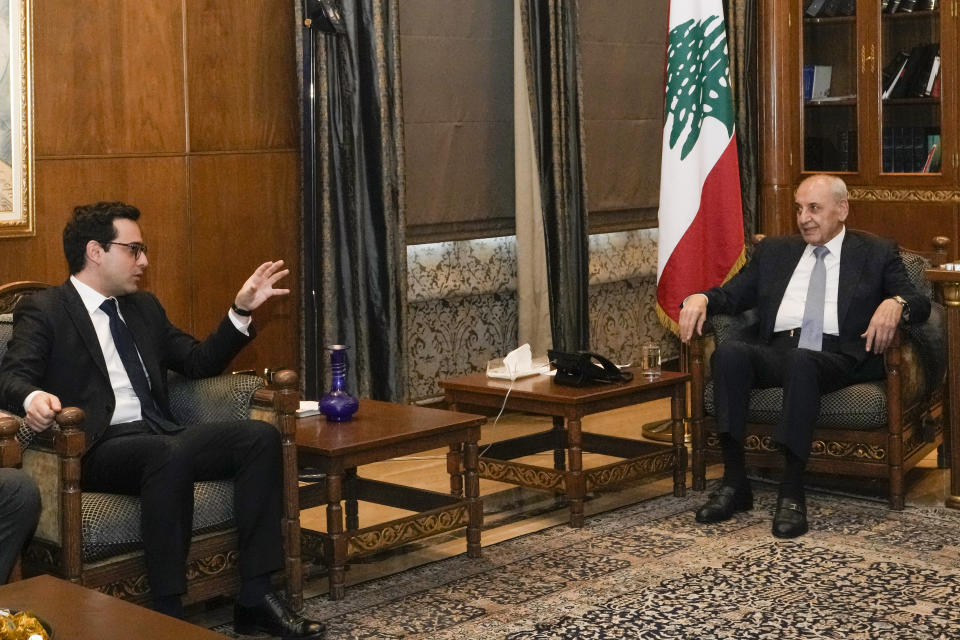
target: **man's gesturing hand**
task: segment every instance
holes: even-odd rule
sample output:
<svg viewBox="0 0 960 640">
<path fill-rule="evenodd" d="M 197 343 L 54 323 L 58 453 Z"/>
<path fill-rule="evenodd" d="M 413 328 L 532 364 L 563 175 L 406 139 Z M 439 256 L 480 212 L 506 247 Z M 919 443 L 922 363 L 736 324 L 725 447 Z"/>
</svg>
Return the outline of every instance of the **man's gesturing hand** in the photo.
<svg viewBox="0 0 960 640">
<path fill-rule="evenodd" d="M 886 299 L 880 304 L 872 317 L 865 333 L 860 336 L 866 339 L 865 349 L 881 355 L 891 343 L 902 314 L 902 307 L 898 302 L 892 299 Z"/>
<path fill-rule="evenodd" d="M 44 431 L 53 425 L 55 416 L 62 408 L 58 397 L 48 393 L 42 391 L 35 393 L 26 412 L 25 421 L 28 427 L 36 432 Z"/>
<path fill-rule="evenodd" d="M 697 293 L 689 296 L 684 302 L 678 319 L 679 335 L 682 342 L 687 343 L 692 337 L 695 329 L 698 335 L 702 335 L 702 329 L 707 316 L 707 296 Z"/>
<path fill-rule="evenodd" d="M 289 274 L 289 269 L 285 269 L 283 259 L 273 262 L 266 262 L 259 266 L 241 287 L 235 298 L 235 304 L 238 308 L 250 311 L 255 310 L 271 297 L 289 294 L 289 289 L 274 288 L 275 283 Z"/>
</svg>

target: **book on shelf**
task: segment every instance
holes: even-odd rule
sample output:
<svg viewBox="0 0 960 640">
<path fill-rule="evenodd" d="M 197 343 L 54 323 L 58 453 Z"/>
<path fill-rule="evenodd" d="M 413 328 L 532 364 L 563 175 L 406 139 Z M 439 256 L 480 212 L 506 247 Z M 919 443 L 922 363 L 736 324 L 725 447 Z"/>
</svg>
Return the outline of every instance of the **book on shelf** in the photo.
<svg viewBox="0 0 960 640">
<path fill-rule="evenodd" d="M 845 101 L 849 100 L 851 101 L 855 101 L 857 97 L 856 94 L 845 94 L 843 95 L 831 96 L 827 96 L 820 98 L 815 101 L 818 103 L 829 103 Z"/>
<path fill-rule="evenodd" d="M 896 12 L 900 4 L 901 0 L 890 0 L 886 8 L 887 12 L 892 14 Z"/>
<path fill-rule="evenodd" d="M 928 151 L 927 146 L 927 134 L 925 129 L 921 127 L 912 127 L 911 131 L 913 139 L 913 152 L 908 165 L 908 172 L 916 173 L 922 171 Z"/>
<path fill-rule="evenodd" d="M 906 13 L 913 12 L 916 5 L 916 0 L 902 0 L 898 8 L 898 12 L 904 12 Z"/>
<path fill-rule="evenodd" d="M 889 4 L 889 0 L 881 0 L 881 12 L 883 12 L 887 11 Z"/>
<path fill-rule="evenodd" d="M 819 100 L 828 97 L 830 93 L 831 80 L 832 76 L 832 66 L 828 65 L 813 65 L 813 75 L 811 93 L 811 100 Z"/>
<path fill-rule="evenodd" d="M 803 97 L 804 101 L 809 101 L 812 96 L 812 92 L 814 72 L 814 65 L 804 65 L 802 77 L 803 83 Z"/>
<path fill-rule="evenodd" d="M 841 16 L 852 16 L 856 14 L 856 0 L 837 0 L 836 15 Z"/>
<path fill-rule="evenodd" d="M 929 173 L 936 173 L 941 171 L 941 156 L 942 148 L 941 137 L 939 133 L 932 133 L 927 135 L 927 143 L 930 150 L 930 160 Z"/>
<path fill-rule="evenodd" d="M 857 167 L 857 130 L 847 130 L 839 132 L 838 137 L 839 164 L 838 171 L 856 171 Z"/>
<path fill-rule="evenodd" d="M 926 89 L 932 70 L 939 53 L 939 43 L 929 43 L 931 44 L 917 46 L 911 56 L 915 55 L 916 64 L 907 64 L 906 90 L 904 96 L 921 97 L 928 95 Z"/>
<path fill-rule="evenodd" d="M 882 128 L 882 151 L 881 155 L 882 161 L 882 173 L 894 173 L 894 132 L 892 127 L 887 126 Z"/>
<path fill-rule="evenodd" d="M 882 99 L 888 99 L 902 79 L 911 54 L 905 50 L 900 50 L 895 54 L 893 59 L 883 68 L 882 72 L 883 88 Z"/>
<path fill-rule="evenodd" d="M 928 11 L 935 11 L 939 5 L 938 0 L 924 0 L 921 4 L 921 10 Z"/>
<path fill-rule="evenodd" d="M 907 166 L 908 160 L 907 148 L 908 140 L 908 129 L 905 127 L 894 127 L 894 173 L 904 173 L 908 172 Z M 910 138 L 911 150 L 912 153 L 912 135 Z"/>
<path fill-rule="evenodd" d="M 925 54 L 928 45 L 917 45 L 912 48 L 901 73 L 897 80 L 891 88 L 888 98 L 904 98 L 912 95 L 913 81 L 923 64 L 925 58 Z"/>
<path fill-rule="evenodd" d="M 937 128 L 914 126 L 884 126 L 881 132 L 881 168 L 883 173 L 934 173 L 939 171 L 940 153 L 940 134 Z"/>
<path fill-rule="evenodd" d="M 933 88 L 939 76 L 941 60 L 939 54 L 935 56 L 935 57 L 928 75 L 925 89 L 923 95 L 926 96 L 931 96 Z"/>
<path fill-rule="evenodd" d="M 804 14 L 808 17 L 818 17 L 821 13 L 827 3 L 827 0 L 808 0 Z"/>
<path fill-rule="evenodd" d="M 930 96 L 939 98 L 941 95 L 941 74 L 938 74 L 934 82 L 933 87 L 931 91 Z"/>
</svg>

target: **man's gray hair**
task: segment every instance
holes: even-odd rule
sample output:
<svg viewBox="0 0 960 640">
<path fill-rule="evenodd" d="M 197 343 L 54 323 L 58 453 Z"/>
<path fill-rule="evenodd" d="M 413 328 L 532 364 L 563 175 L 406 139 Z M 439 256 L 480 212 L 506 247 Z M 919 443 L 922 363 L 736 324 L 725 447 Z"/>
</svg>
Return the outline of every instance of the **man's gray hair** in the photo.
<svg viewBox="0 0 960 640">
<path fill-rule="evenodd" d="M 818 180 L 822 180 L 826 182 L 836 202 L 840 202 L 848 199 L 848 191 L 847 186 L 844 180 L 837 176 L 829 174 L 816 174 L 808 177 L 801 182 L 801 184 L 809 181 Z"/>
</svg>

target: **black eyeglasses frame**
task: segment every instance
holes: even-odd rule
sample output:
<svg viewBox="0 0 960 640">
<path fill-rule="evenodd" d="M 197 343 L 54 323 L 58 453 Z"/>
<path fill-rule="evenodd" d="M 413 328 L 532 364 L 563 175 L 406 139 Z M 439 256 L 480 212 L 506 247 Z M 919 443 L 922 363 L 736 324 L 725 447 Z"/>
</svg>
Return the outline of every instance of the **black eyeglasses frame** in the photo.
<svg viewBox="0 0 960 640">
<path fill-rule="evenodd" d="M 108 245 L 116 245 L 123 246 L 129 249 L 135 260 L 139 259 L 140 255 L 148 253 L 148 250 L 146 244 L 139 242 L 124 243 L 122 242 L 111 241 L 106 243 Z"/>
</svg>

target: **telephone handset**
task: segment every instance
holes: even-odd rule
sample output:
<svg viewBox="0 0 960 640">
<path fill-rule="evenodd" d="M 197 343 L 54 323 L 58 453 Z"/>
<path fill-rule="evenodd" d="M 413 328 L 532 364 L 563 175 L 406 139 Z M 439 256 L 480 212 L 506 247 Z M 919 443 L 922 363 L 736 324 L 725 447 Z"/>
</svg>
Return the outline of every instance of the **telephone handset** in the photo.
<svg viewBox="0 0 960 640">
<path fill-rule="evenodd" d="M 556 384 L 568 386 L 583 386 L 593 383 L 613 383 L 628 382 L 633 379 L 633 373 L 622 371 L 608 359 L 596 353 L 581 351 L 571 353 L 552 350 L 548 350 L 548 358 L 557 370 L 554 380 Z"/>
</svg>

